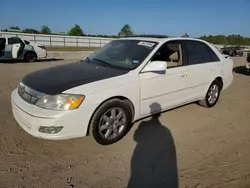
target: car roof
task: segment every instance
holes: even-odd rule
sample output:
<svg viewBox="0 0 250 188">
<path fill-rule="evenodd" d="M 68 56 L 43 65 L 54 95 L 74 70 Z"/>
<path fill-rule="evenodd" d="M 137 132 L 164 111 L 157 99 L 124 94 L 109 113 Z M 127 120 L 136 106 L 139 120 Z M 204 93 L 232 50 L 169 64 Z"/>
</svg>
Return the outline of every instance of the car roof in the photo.
<svg viewBox="0 0 250 188">
<path fill-rule="evenodd" d="M 178 37 L 170 37 L 162 35 L 149 35 L 143 36 L 143 35 L 141 36 L 134 36 L 130 37 L 120 38 L 118 39 L 127 40 L 139 40 L 148 41 L 152 42 L 163 43 L 169 40 L 190 40 L 195 41 L 206 42 L 203 40 L 194 38 Z"/>
<path fill-rule="evenodd" d="M 164 41 L 168 38 L 163 39 L 165 38 L 160 38 L 146 37 L 128 37 L 126 38 L 121 38 L 119 39 L 126 40 L 140 40 L 154 42 L 159 42 Z"/>
</svg>

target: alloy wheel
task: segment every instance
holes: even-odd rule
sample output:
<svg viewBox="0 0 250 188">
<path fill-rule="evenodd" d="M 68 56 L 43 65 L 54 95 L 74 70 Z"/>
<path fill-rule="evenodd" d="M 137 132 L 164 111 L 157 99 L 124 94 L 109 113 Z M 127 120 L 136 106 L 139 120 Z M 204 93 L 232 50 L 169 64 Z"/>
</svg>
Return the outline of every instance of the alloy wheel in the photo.
<svg viewBox="0 0 250 188">
<path fill-rule="evenodd" d="M 99 123 L 99 132 L 102 137 L 106 139 L 113 139 L 119 136 L 122 132 L 125 127 L 126 123 L 126 116 L 124 111 L 120 108 L 113 108 L 111 109 L 110 109 L 101 116 Z"/>
</svg>

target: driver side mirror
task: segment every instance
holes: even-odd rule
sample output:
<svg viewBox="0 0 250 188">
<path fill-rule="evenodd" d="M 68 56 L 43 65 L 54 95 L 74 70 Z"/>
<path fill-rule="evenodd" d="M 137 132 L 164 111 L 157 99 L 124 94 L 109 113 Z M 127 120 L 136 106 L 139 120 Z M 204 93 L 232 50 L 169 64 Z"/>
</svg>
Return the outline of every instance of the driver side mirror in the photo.
<svg viewBox="0 0 250 188">
<path fill-rule="evenodd" d="M 161 73 L 165 73 L 165 72 L 167 68 L 167 62 L 163 61 L 154 61 L 150 62 L 146 65 L 142 71 L 143 72 L 152 72 Z"/>
</svg>

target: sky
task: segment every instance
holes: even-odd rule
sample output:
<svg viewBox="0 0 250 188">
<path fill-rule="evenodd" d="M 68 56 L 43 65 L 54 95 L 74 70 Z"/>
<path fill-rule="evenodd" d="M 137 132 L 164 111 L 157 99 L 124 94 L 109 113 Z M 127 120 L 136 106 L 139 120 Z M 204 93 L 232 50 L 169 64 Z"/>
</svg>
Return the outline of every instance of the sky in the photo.
<svg viewBox="0 0 250 188">
<path fill-rule="evenodd" d="M 221 34 L 225 35 L 234 34 L 239 34 L 245 36 L 250 37 L 250 0 L 128 0 L 124 1 L 118 0 L 41 0 L 1 0 L 0 7 L 1 12 L 0 21 L 0 29 L 8 28 L 13 25 L 18 26 L 22 29 L 27 28 L 32 28 L 40 30 L 42 25 L 46 25 L 50 27 L 53 32 L 66 32 L 76 24 L 80 25 L 85 34 L 101 34 L 116 35 L 124 24 L 129 24 L 134 32 L 138 34 L 162 34 L 174 36 L 180 36 L 186 32 L 192 37 L 198 37 L 202 35 L 214 35 Z"/>
</svg>

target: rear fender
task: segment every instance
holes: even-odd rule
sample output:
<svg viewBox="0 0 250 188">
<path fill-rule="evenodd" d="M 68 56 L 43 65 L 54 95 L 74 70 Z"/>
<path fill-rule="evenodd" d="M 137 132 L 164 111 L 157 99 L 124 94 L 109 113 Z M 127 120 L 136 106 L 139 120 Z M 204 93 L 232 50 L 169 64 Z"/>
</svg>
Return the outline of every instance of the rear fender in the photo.
<svg viewBox="0 0 250 188">
<path fill-rule="evenodd" d="M 224 84 L 223 83 L 223 87 L 224 85 L 223 90 L 225 89 L 232 83 L 233 79 L 233 73 L 234 63 L 232 59 L 230 58 L 226 58 L 228 59 L 223 59 L 225 60 L 221 63 L 223 64 L 222 69 L 222 80 Z"/>
</svg>

